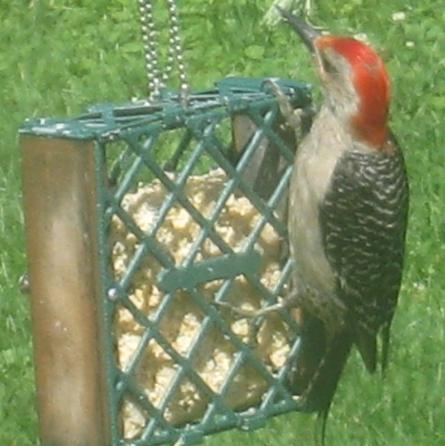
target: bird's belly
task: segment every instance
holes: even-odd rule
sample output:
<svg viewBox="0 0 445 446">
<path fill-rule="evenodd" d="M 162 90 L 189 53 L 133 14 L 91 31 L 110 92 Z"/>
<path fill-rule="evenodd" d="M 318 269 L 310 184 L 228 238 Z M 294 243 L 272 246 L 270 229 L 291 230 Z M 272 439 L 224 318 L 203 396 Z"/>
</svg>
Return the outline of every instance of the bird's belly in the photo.
<svg viewBox="0 0 445 446">
<path fill-rule="evenodd" d="M 323 251 L 319 221 L 319 210 L 318 201 L 315 196 L 319 194 L 317 190 L 323 188 L 324 172 L 315 172 L 310 163 L 304 160 L 299 165 L 297 161 L 291 184 L 289 226 L 290 248 L 295 264 L 295 277 L 297 288 L 303 290 L 309 288 L 327 297 L 335 291 L 335 276 Z M 318 181 L 309 181 L 315 179 L 318 175 Z"/>
<path fill-rule="evenodd" d="M 329 337 L 342 325 L 339 321 L 344 320 L 345 308 L 343 304 L 336 296 L 336 277 L 324 253 L 319 223 L 319 208 L 318 203 L 313 196 L 314 192 L 305 180 L 305 173 L 301 173 L 300 165 L 292 180 L 292 193 L 290 197 L 291 202 L 289 220 L 289 232 L 291 253 L 294 260 L 294 284 L 298 297 L 298 305 L 306 311 L 324 321 Z"/>
<path fill-rule="evenodd" d="M 295 263 L 294 270 L 294 281 L 299 294 L 309 303 L 316 302 L 334 313 L 341 303 L 336 304 L 336 276 L 328 261 L 324 251 L 319 220 L 320 205 L 323 200 L 330 185 L 332 175 L 338 160 L 348 145 L 348 138 L 342 133 L 342 129 L 326 108 L 322 108 L 313 125 L 312 129 L 298 149 L 292 175 L 289 193 L 289 220 L 288 224 L 291 253 Z M 313 295 L 315 299 L 308 297 Z"/>
</svg>

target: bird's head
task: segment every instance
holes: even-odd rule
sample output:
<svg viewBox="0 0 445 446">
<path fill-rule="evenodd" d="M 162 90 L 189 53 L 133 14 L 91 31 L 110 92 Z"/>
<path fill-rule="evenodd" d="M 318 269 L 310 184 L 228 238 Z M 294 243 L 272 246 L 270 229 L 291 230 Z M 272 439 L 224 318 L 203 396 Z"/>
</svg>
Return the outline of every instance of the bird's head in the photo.
<svg viewBox="0 0 445 446">
<path fill-rule="evenodd" d="M 387 125 L 390 97 L 390 81 L 384 63 L 378 54 L 365 43 L 350 37 L 341 37 L 321 34 L 304 21 L 280 8 L 280 13 L 299 35 L 305 44 L 315 56 L 317 63 L 319 75 L 325 88 L 328 104 L 334 113 L 348 125 L 357 138 L 377 148 L 382 147 L 387 139 L 388 133 Z"/>
</svg>

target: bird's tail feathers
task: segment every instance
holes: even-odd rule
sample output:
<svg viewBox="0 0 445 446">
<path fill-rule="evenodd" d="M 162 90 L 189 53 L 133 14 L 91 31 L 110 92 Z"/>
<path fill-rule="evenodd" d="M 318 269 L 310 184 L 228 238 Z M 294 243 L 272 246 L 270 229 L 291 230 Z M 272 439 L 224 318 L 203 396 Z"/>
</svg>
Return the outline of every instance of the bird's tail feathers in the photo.
<svg viewBox="0 0 445 446">
<path fill-rule="evenodd" d="M 381 335 L 382 341 L 381 365 L 381 370 L 383 377 L 385 374 L 386 368 L 387 368 L 389 352 L 389 343 L 390 335 L 391 321 L 389 321 L 382 329 Z"/>
<path fill-rule="evenodd" d="M 374 373 L 376 369 L 377 361 L 377 338 L 376 333 L 372 333 L 365 328 L 361 327 L 357 327 L 355 330 L 355 343 L 358 349 L 366 368 L 370 373 Z"/>
<path fill-rule="evenodd" d="M 303 410 L 310 412 L 318 412 L 321 423 L 322 444 L 324 442 L 326 423 L 330 407 L 340 378 L 352 346 L 352 334 L 346 329 L 336 334 L 327 342 L 324 324 L 318 318 L 310 317 L 304 319 L 301 337 L 301 349 L 298 361 L 297 369 L 291 380 L 291 389 L 300 396 L 303 404 Z"/>
<path fill-rule="evenodd" d="M 354 341 L 359 351 L 367 370 L 371 373 L 375 372 L 377 368 L 377 363 L 380 362 L 382 375 L 384 376 L 388 361 L 389 348 L 390 330 L 391 320 L 381 328 L 381 351 L 378 353 L 377 340 L 377 333 L 369 330 L 363 327 L 361 328 L 356 328 L 354 332 Z"/>
</svg>

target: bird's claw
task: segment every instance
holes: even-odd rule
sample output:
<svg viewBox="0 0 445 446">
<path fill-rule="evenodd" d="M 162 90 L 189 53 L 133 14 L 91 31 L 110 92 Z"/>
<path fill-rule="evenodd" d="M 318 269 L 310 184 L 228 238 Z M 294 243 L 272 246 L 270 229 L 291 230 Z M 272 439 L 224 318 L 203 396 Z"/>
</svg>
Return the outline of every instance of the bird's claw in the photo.
<svg viewBox="0 0 445 446">
<path fill-rule="evenodd" d="M 257 319 L 258 317 L 262 316 L 269 307 L 267 307 L 263 309 L 255 310 L 257 309 L 249 309 L 237 307 L 232 305 L 227 302 L 215 302 L 216 305 L 222 307 L 229 309 L 232 312 L 236 314 L 245 318 L 253 319 Z"/>
<path fill-rule="evenodd" d="M 280 111 L 286 122 L 289 127 L 293 129 L 297 132 L 301 128 L 302 118 L 302 110 L 298 108 L 294 109 L 288 97 L 274 79 L 268 79 L 265 81 L 270 88 L 277 100 Z"/>
<path fill-rule="evenodd" d="M 234 313 L 246 318 L 252 319 L 256 319 L 263 316 L 282 310 L 286 309 L 290 307 L 296 306 L 297 302 L 297 292 L 292 292 L 285 298 L 278 302 L 260 309 L 248 309 L 236 307 L 232 305 L 227 302 L 215 302 L 216 305 L 222 307 L 227 308 Z"/>
</svg>

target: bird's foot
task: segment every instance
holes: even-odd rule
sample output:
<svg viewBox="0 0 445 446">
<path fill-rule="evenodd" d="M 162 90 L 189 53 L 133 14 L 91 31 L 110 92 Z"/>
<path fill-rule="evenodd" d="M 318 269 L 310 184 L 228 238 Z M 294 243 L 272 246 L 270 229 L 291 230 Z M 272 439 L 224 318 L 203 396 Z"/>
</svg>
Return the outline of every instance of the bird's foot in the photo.
<svg viewBox="0 0 445 446">
<path fill-rule="evenodd" d="M 258 345 L 257 335 L 263 323 L 260 318 L 290 307 L 295 305 L 295 300 L 296 292 L 277 303 L 270 305 L 260 309 L 249 309 L 236 307 L 227 302 L 215 302 L 216 305 L 220 307 L 229 309 L 234 314 L 242 318 L 247 319 L 248 328 L 247 345 L 254 350 Z"/>
<path fill-rule="evenodd" d="M 288 97 L 274 79 L 268 79 L 265 81 L 270 88 L 277 100 L 280 111 L 285 120 L 287 125 L 295 131 L 299 133 L 301 128 L 302 122 L 302 118 L 303 110 L 298 108 L 294 109 Z"/>
<path fill-rule="evenodd" d="M 298 300 L 296 291 L 292 292 L 285 298 L 278 302 L 260 309 L 248 309 L 236 307 L 232 305 L 227 302 L 215 302 L 215 304 L 222 307 L 227 308 L 234 313 L 243 317 L 251 319 L 256 319 L 260 317 L 268 315 L 275 312 L 297 306 Z"/>
</svg>

